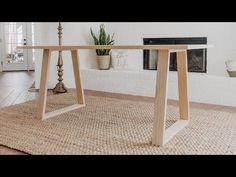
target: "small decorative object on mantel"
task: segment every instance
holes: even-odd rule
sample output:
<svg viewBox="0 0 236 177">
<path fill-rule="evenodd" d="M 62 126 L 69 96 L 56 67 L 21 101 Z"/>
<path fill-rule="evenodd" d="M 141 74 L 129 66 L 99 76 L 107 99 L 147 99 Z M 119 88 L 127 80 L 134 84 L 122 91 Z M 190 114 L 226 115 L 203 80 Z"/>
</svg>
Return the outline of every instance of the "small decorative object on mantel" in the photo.
<svg viewBox="0 0 236 177">
<path fill-rule="evenodd" d="M 128 55 L 126 51 L 122 50 L 115 50 L 111 52 L 111 65 L 114 70 L 120 70 L 127 69 L 128 65 Z"/>
<path fill-rule="evenodd" d="M 228 73 L 230 77 L 236 77 L 236 60 L 229 60 L 225 62 L 227 70 Z"/>
<path fill-rule="evenodd" d="M 90 30 L 95 45 L 114 45 L 114 38 L 113 40 L 114 34 L 111 37 L 109 33 L 108 35 L 105 30 L 105 26 L 106 25 L 102 24 L 100 26 L 100 30 L 98 38 L 93 31 L 91 27 Z M 111 49 L 97 49 L 96 52 L 97 56 L 97 60 L 98 66 L 100 70 L 106 70 L 110 69 L 111 61 L 111 57 L 110 55 Z"/>
<path fill-rule="evenodd" d="M 59 51 L 58 61 L 57 63 L 58 71 L 57 69 L 58 73 L 58 81 L 60 82 L 58 82 L 53 90 L 53 93 L 63 93 L 68 92 L 68 91 L 64 83 L 62 82 L 63 80 L 62 75 L 63 77 L 63 72 L 62 65 L 63 67 L 62 51 Z M 58 26 L 57 30 L 58 28 L 58 32 L 59 46 L 63 45 L 62 44 L 62 31 L 63 29 L 60 21 Z"/>
</svg>

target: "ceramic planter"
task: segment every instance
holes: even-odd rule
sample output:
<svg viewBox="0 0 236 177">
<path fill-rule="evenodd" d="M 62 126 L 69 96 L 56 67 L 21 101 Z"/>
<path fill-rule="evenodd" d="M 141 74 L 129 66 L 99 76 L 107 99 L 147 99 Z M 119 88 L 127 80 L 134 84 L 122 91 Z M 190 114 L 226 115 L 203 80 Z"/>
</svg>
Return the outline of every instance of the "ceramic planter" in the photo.
<svg viewBox="0 0 236 177">
<path fill-rule="evenodd" d="M 100 70 L 108 70 L 110 67 L 111 59 L 110 55 L 105 55 L 103 56 L 97 56 L 97 60 L 98 66 Z"/>
</svg>

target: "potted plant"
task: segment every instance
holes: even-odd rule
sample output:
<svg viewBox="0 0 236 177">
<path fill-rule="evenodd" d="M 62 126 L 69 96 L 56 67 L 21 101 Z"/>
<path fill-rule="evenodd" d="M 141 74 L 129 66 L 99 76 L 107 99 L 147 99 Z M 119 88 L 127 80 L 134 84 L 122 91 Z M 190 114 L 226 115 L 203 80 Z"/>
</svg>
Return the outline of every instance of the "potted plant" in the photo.
<svg viewBox="0 0 236 177">
<path fill-rule="evenodd" d="M 114 45 L 114 39 L 113 41 L 114 33 L 112 36 L 105 31 L 105 25 L 103 24 L 101 24 L 100 27 L 99 35 L 97 37 L 95 34 L 92 29 L 91 27 L 90 30 L 95 45 Z M 106 70 L 110 68 L 111 58 L 110 54 L 111 50 L 112 49 L 96 49 L 97 58 L 97 62 L 100 70 Z"/>
</svg>

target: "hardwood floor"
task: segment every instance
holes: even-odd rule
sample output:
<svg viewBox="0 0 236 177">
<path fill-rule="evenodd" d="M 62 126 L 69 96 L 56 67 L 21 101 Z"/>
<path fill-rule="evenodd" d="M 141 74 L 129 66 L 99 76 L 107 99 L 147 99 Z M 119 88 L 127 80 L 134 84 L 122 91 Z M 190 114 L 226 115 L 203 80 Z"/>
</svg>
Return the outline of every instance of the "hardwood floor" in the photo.
<svg viewBox="0 0 236 177">
<path fill-rule="evenodd" d="M 38 93 L 33 92 L 29 92 L 28 90 L 32 85 L 34 82 L 34 72 L 4 72 L 0 73 L 0 107 L 9 106 L 15 104 L 21 103 L 26 101 L 34 99 L 37 94 Z"/>
<path fill-rule="evenodd" d="M 37 94 L 36 92 L 28 92 L 28 90 L 32 85 L 34 82 L 34 72 L 0 72 L 0 107 L 3 107 L 12 105 L 24 102 L 29 100 L 34 99 Z M 7 147 L 3 146 L 0 145 L 0 154 L 2 155 L 6 154 L 11 155 L 20 155 L 27 154 L 17 150 L 11 149 Z"/>
<path fill-rule="evenodd" d="M 33 92 L 29 91 L 29 88 L 33 85 L 34 81 L 34 72 L 5 72 L 1 73 L 0 71 L 0 108 L 3 107 L 21 103 L 37 98 L 38 92 Z M 153 102 L 154 98 L 149 97 L 137 96 L 128 95 L 124 94 L 110 93 L 97 91 L 85 90 L 85 95 L 103 96 L 108 97 L 138 101 Z M 215 105 L 198 103 L 190 103 L 190 107 L 194 108 L 211 109 L 229 112 L 235 112 L 236 114 L 236 107 L 232 107 Z M 26 153 L 16 150 L 0 145 L 0 155 L 26 155 Z M 173 105 L 178 105 L 178 101 L 172 100 L 168 100 L 168 104 Z M 51 90 L 50 92 L 49 90 L 48 95 L 52 94 Z M 74 91 L 72 88 L 70 91 Z"/>
</svg>

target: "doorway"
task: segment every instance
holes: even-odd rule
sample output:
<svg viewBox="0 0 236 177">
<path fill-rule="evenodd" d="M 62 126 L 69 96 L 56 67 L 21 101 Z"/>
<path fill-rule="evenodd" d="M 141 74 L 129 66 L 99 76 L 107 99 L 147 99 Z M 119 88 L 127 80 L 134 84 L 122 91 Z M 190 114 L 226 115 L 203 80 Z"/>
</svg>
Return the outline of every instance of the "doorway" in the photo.
<svg viewBox="0 0 236 177">
<path fill-rule="evenodd" d="M 30 45 L 33 43 L 34 39 L 34 32 L 33 23 L 13 22 L 4 22 L 6 23 L 1 23 L 2 37 L 1 35 L 2 41 L 2 60 L 1 58 L 2 71 L 25 71 L 34 70 L 34 60 L 33 51 L 31 50 L 16 49 L 16 46 L 21 45 Z"/>
</svg>

